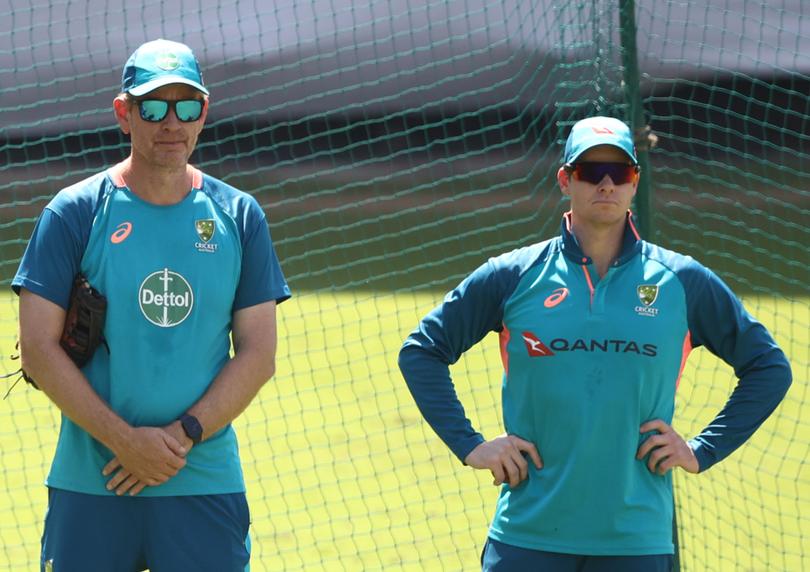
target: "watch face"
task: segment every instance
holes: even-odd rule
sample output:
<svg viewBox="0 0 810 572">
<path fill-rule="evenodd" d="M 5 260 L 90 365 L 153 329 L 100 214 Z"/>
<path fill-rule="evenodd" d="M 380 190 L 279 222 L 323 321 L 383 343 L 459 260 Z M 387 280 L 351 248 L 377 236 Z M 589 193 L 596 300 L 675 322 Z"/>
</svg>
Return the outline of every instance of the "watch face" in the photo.
<svg viewBox="0 0 810 572">
<path fill-rule="evenodd" d="M 181 424 L 186 434 L 195 444 L 200 442 L 202 435 L 202 427 L 196 417 L 189 415 L 184 415 L 181 419 Z"/>
</svg>

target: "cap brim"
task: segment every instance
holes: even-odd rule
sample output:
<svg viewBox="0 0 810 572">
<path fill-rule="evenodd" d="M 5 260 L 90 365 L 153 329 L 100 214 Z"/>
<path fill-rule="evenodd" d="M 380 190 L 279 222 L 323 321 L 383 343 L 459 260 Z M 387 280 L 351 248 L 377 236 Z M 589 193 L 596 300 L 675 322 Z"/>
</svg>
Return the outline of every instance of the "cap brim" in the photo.
<svg viewBox="0 0 810 572">
<path fill-rule="evenodd" d="M 192 80 L 178 76 L 161 76 L 161 77 L 130 89 L 128 93 L 135 97 L 139 97 L 147 94 L 163 86 L 173 84 L 183 84 L 191 86 L 204 94 L 209 96 L 209 91 L 202 85 Z"/>
</svg>

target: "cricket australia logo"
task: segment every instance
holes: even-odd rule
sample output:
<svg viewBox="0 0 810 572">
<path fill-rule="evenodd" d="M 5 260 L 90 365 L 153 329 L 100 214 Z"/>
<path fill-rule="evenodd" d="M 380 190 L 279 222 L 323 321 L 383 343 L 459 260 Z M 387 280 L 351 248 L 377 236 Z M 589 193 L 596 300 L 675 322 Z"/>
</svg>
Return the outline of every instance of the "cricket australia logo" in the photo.
<svg viewBox="0 0 810 572">
<path fill-rule="evenodd" d="M 195 229 L 200 240 L 194 244 L 198 251 L 205 252 L 216 252 L 218 245 L 210 242 L 215 233 L 216 227 L 215 219 L 201 219 L 195 221 Z"/>
<path fill-rule="evenodd" d="M 193 306 L 194 299 L 192 289 L 184 277 L 177 273 L 166 268 L 148 275 L 139 288 L 139 304 L 144 317 L 153 324 L 163 328 L 173 327 L 183 322 L 189 315 Z"/>
<path fill-rule="evenodd" d="M 640 315 L 651 317 L 655 317 L 658 313 L 658 309 L 652 307 L 656 301 L 659 293 L 659 289 L 658 285 L 649 284 L 637 285 L 637 293 L 639 300 L 643 304 L 635 307 L 635 312 Z"/>
<path fill-rule="evenodd" d="M 170 52 L 165 52 L 157 56 L 155 63 L 158 67 L 166 71 L 172 71 L 178 68 L 180 64 L 178 57 L 174 53 Z"/>
</svg>

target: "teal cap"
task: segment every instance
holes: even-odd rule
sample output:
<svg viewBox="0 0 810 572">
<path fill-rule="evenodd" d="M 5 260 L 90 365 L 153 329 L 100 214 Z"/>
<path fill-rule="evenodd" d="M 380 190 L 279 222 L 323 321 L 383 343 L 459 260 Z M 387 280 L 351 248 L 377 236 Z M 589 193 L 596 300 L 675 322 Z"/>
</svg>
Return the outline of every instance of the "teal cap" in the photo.
<svg viewBox="0 0 810 572">
<path fill-rule="evenodd" d="M 572 128 L 565 146 L 564 164 L 573 164 L 581 154 L 593 147 L 600 145 L 611 145 L 619 148 L 625 152 L 634 164 L 638 164 L 633 137 L 629 127 L 623 122 L 615 118 L 599 116 L 595 116 L 576 122 Z"/>
<path fill-rule="evenodd" d="M 134 96 L 139 97 L 163 86 L 176 83 L 186 84 L 207 95 L 208 91 L 203 85 L 202 74 L 198 63 L 190 48 L 184 44 L 163 39 L 159 39 L 142 44 L 130 57 L 125 65 L 122 78 L 122 92 L 128 93 Z"/>
</svg>

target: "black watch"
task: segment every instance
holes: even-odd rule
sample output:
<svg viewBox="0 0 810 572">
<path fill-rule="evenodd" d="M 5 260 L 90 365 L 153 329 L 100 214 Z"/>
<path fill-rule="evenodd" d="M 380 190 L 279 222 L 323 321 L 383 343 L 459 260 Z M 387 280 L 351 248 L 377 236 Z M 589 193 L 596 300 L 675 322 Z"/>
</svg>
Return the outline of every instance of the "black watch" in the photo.
<svg viewBox="0 0 810 572">
<path fill-rule="evenodd" d="M 203 429 L 198 419 L 192 415 L 185 413 L 180 417 L 181 425 L 186 435 L 192 440 L 194 444 L 198 444 L 202 439 Z"/>
</svg>

